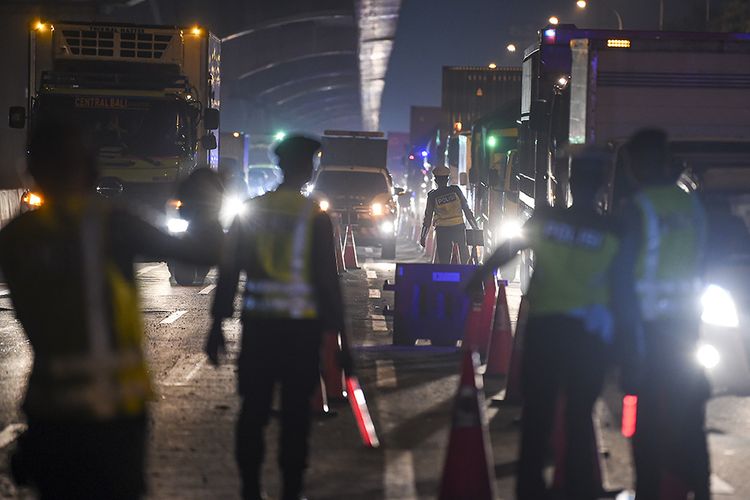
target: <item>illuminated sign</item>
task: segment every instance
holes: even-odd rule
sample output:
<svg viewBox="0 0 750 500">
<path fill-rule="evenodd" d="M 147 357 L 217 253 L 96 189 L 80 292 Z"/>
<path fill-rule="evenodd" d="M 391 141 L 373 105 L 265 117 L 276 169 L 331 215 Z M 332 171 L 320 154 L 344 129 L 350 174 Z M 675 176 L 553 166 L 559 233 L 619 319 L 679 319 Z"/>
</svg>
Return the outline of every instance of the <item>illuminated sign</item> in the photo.
<svg viewBox="0 0 750 500">
<path fill-rule="evenodd" d="M 611 39 L 607 40 L 607 47 L 612 48 L 630 48 L 631 46 L 631 41 L 626 39 Z"/>
<path fill-rule="evenodd" d="M 79 96 L 74 98 L 74 107 L 85 109 L 103 109 L 126 110 L 147 110 L 150 108 L 147 102 L 137 101 L 131 102 L 128 98 L 112 96 Z"/>
</svg>

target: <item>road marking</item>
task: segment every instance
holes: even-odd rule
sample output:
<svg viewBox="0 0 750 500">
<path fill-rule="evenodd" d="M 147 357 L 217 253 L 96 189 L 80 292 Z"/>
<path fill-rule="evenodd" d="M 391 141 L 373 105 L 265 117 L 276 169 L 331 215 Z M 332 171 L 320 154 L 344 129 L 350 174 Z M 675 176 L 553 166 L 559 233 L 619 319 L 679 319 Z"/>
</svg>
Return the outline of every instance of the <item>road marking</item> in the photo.
<svg viewBox="0 0 750 500">
<path fill-rule="evenodd" d="M 395 368 L 392 360 L 376 360 L 376 386 L 379 388 L 397 388 L 397 380 Z"/>
<path fill-rule="evenodd" d="M 386 321 L 384 320 L 372 320 L 372 330 L 376 332 L 384 332 L 388 331 L 388 327 Z"/>
<path fill-rule="evenodd" d="M 215 283 L 207 286 L 198 292 L 199 295 L 207 295 L 211 293 L 216 287 Z"/>
<path fill-rule="evenodd" d="M 27 425 L 22 423 L 17 423 L 6 426 L 0 433 L 0 449 L 4 448 L 13 442 L 27 429 Z"/>
<path fill-rule="evenodd" d="M 711 474 L 710 479 L 711 489 L 711 493 L 715 495 L 732 495 L 735 493 L 735 489 L 728 483 L 717 475 L 715 474 Z"/>
<path fill-rule="evenodd" d="M 381 321 L 386 321 L 386 317 L 383 315 L 376 314 L 372 314 L 370 315 L 371 319 Z"/>
<path fill-rule="evenodd" d="M 380 299 L 381 297 L 381 291 L 377 289 L 369 289 L 369 298 Z"/>
<path fill-rule="evenodd" d="M 162 264 L 154 264 L 156 265 L 147 266 L 142 268 L 135 273 L 139 276 L 143 276 L 152 271 L 162 267 Z"/>
<path fill-rule="evenodd" d="M 194 354 L 181 357 L 177 362 L 168 372 L 161 384 L 165 386 L 187 386 L 205 364 L 207 359 L 205 355 L 201 354 Z"/>
<path fill-rule="evenodd" d="M 368 279 L 377 279 L 377 274 L 376 272 L 371 270 L 367 270 L 366 273 Z"/>
<path fill-rule="evenodd" d="M 185 310 L 177 310 L 172 313 L 167 317 L 160 322 L 160 324 L 171 324 L 178 320 L 180 318 L 185 314 L 188 312 Z"/>
<path fill-rule="evenodd" d="M 373 248 L 371 247 L 364 247 L 364 251 L 366 255 L 372 255 L 374 252 Z"/>
<path fill-rule="evenodd" d="M 1 290 L 0 288 L 0 297 L 10 296 L 10 290 L 6 288 L 2 288 Z M 369 274 L 369 271 L 368 272 Z"/>
<path fill-rule="evenodd" d="M 384 496 L 385 500 L 418 500 L 416 489 L 414 467 L 414 462 L 412 452 L 408 450 L 397 450 L 385 449 L 385 469 L 383 478 Z"/>
</svg>

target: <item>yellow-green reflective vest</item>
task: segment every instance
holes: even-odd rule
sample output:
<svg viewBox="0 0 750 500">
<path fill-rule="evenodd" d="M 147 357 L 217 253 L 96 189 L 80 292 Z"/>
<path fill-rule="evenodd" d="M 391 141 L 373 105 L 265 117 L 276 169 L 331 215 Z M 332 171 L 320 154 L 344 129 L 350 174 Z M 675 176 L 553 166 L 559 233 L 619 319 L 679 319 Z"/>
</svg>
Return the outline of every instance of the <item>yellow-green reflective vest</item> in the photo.
<svg viewBox="0 0 750 500">
<path fill-rule="evenodd" d="M 574 224 L 561 217 L 550 216 L 537 218 L 536 223 L 527 226 L 527 237 L 531 240 L 534 253 L 534 272 L 531 279 L 528 292 L 531 315 L 566 314 L 596 305 L 608 306 L 610 302 L 609 284 L 611 264 L 619 248 L 619 239 L 602 224 L 602 228 Z"/>
<path fill-rule="evenodd" d="M 305 319 L 317 319 L 318 313 L 312 279 L 311 260 L 314 216 L 320 211 L 312 201 L 291 190 L 281 189 L 253 200 L 248 216 L 256 220 L 251 238 L 254 243 L 255 267 L 247 277 L 244 299 L 243 316 L 251 318 Z"/>
<path fill-rule="evenodd" d="M 634 200 L 640 211 L 642 226 L 642 245 L 636 270 L 636 289 L 640 298 L 642 315 L 647 321 L 687 312 L 695 314 L 698 310 L 697 300 L 700 287 L 700 263 L 704 252 L 707 227 L 705 213 L 697 196 L 685 192 L 675 185 L 647 187 L 636 195 Z"/>
<path fill-rule="evenodd" d="M 152 387 L 142 349 L 143 331 L 138 295 L 135 283 L 128 280 L 109 257 L 107 231 L 111 229 L 108 223 L 108 208 L 94 200 L 77 206 L 62 208 L 67 217 L 73 216 L 78 222 L 78 235 L 81 252 L 81 275 L 74 294 L 60 296 L 52 314 L 61 315 L 83 315 L 82 320 L 71 320 L 70 325 L 57 332 L 38 332 L 33 342 L 36 355 L 24 406 L 26 412 L 37 417 L 109 419 L 121 416 L 133 416 L 142 414 L 153 395 Z M 61 237 L 59 222 L 59 207 L 45 206 L 32 215 L 36 220 L 31 223 L 50 237 Z M 53 337 L 64 333 L 67 337 L 63 343 Z M 73 324 L 79 324 L 80 328 L 69 328 Z M 54 284 L 44 288 L 55 289 Z"/>
<path fill-rule="evenodd" d="M 434 199 L 435 203 L 434 214 L 434 225 L 437 227 L 452 226 L 464 224 L 463 209 L 460 196 L 456 191 L 458 189 L 450 185 L 447 189 L 440 188 L 434 191 Z"/>
</svg>

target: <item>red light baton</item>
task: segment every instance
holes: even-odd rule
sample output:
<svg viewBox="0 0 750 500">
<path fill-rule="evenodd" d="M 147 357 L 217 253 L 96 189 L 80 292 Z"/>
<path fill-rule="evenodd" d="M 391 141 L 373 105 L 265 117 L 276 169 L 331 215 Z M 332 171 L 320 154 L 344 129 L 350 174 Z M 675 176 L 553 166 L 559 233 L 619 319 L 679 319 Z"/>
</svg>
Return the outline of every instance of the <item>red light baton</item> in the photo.
<svg viewBox="0 0 750 500">
<path fill-rule="evenodd" d="M 371 448 L 377 448 L 380 444 L 370 415 L 362 389 L 356 376 L 347 376 L 346 381 L 347 394 L 364 446 Z"/>
<path fill-rule="evenodd" d="M 622 426 L 621 431 L 623 436 L 627 438 L 633 437 L 636 431 L 637 417 L 637 396 L 633 395 L 625 395 L 623 399 Z"/>
</svg>

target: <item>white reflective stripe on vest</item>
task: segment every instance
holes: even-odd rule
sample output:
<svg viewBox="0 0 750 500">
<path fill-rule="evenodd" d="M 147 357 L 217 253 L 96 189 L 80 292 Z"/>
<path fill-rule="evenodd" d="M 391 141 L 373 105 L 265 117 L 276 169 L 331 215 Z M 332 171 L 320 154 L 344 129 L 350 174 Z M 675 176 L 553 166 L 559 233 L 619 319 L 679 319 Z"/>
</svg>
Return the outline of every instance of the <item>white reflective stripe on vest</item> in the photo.
<svg viewBox="0 0 750 500">
<path fill-rule="evenodd" d="M 105 273 L 103 239 L 104 231 L 102 214 L 98 212 L 96 204 L 92 203 L 86 208 L 81 221 L 81 237 L 83 264 L 82 268 L 85 298 L 86 296 L 85 310 L 89 340 L 89 352 L 85 357 L 90 361 L 80 363 L 80 369 L 86 371 L 91 378 L 91 391 L 85 391 L 92 409 L 99 417 L 111 417 L 116 413 L 119 394 L 115 379 L 115 371 L 123 361 L 112 345 L 112 332 L 104 313 L 107 309 L 105 287 Z"/>
</svg>

